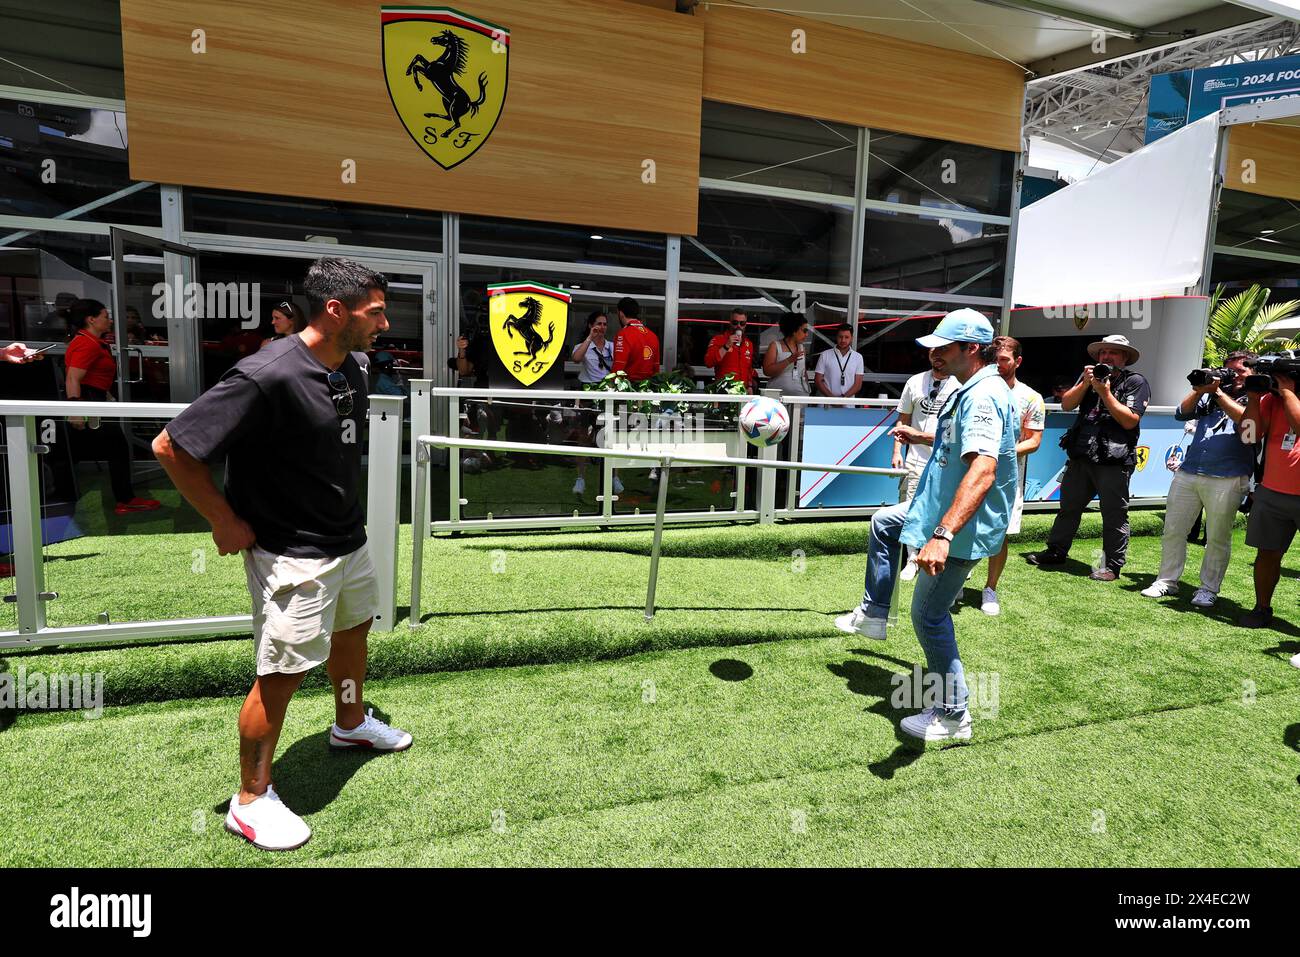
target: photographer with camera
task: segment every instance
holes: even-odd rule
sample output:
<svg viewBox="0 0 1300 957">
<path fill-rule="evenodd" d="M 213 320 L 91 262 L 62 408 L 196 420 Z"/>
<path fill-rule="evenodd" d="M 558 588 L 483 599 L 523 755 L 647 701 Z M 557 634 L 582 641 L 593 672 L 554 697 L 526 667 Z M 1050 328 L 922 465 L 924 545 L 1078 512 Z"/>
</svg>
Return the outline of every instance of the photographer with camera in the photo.
<svg viewBox="0 0 1300 957">
<path fill-rule="evenodd" d="M 1140 420 L 1150 402 L 1151 388 L 1143 375 L 1125 368 L 1139 360 L 1139 353 L 1123 335 L 1111 335 L 1089 345 L 1087 351 L 1096 364 L 1085 366 L 1079 381 L 1060 398 L 1063 412 L 1078 409 L 1078 419 L 1061 440 L 1061 447 L 1067 451 L 1068 463 L 1061 480 L 1060 506 L 1044 551 L 1030 554 L 1026 560 L 1037 566 L 1056 566 L 1065 564 L 1083 512 L 1096 494 L 1100 497 L 1105 566 L 1094 569 L 1089 577 L 1098 581 L 1115 581 L 1125 561 L 1129 535 L 1128 513 L 1129 482 L 1136 465 Z"/>
<path fill-rule="evenodd" d="M 1223 369 L 1197 369 L 1187 376 L 1193 390 L 1181 401 L 1174 416 L 1179 421 L 1196 421 L 1194 437 L 1174 472 L 1167 498 L 1160 569 L 1156 581 L 1141 593 L 1145 596 L 1157 598 L 1176 594 L 1186 560 L 1188 534 L 1204 509 L 1206 542 L 1200 572 L 1200 585 L 1191 600 L 1195 607 L 1208 608 L 1215 603 L 1230 559 L 1233 522 L 1255 469 L 1255 446 L 1243 442 L 1238 431 L 1246 409 L 1244 384 L 1255 355 L 1245 351 L 1230 353 Z"/>
<path fill-rule="evenodd" d="M 1253 374 L 1245 379 L 1247 403 L 1240 427 L 1243 440 L 1262 443 L 1264 447 L 1263 477 L 1257 484 L 1247 527 L 1246 544 L 1258 550 L 1254 565 L 1255 607 L 1236 622 L 1244 628 L 1269 627 L 1273 619 L 1271 600 L 1280 576 L 1281 562 L 1300 525 L 1300 450 L 1296 442 L 1300 429 L 1300 400 L 1296 394 L 1296 384 L 1300 377 L 1300 358 L 1292 352 L 1261 357 L 1254 363 Z"/>
</svg>

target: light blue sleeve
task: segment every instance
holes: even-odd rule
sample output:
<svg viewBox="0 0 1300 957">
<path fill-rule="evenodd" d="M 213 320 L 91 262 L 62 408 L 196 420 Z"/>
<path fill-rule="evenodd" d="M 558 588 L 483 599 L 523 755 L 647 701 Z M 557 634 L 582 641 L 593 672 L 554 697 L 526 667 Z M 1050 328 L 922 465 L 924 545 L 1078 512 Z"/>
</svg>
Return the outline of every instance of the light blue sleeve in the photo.
<svg viewBox="0 0 1300 957">
<path fill-rule="evenodd" d="M 986 390 L 980 389 L 964 398 L 960 412 L 959 425 L 961 435 L 959 455 L 962 459 L 971 454 L 997 457 L 1001 454 L 1006 412 L 1005 403 L 1000 404 Z"/>
</svg>

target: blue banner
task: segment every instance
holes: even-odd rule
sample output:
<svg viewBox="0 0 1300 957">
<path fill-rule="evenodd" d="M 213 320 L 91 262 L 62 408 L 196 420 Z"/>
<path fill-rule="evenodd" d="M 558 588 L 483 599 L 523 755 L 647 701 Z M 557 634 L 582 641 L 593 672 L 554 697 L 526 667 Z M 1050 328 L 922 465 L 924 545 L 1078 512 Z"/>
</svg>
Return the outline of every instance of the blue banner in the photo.
<svg viewBox="0 0 1300 957">
<path fill-rule="evenodd" d="M 890 468 L 894 440 L 889 434 L 898 419 L 894 408 L 809 407 L 804 410 L 803 443 L 800 461 Z M 1181 450 L 1188 440 L 1185 425 L 1169 413 L 1148 412 L 1142 419 L 1137 467 L 1129 484 L 1132 498 L 1165 498 L 1172 475 L 1165 463 L 1181 459 Z M 799 475 L 799 508 L 879 506 L 898 502 L 899 479 L 885 476 L 803 471 Z M 1061 477 L 1067 460 L 1059 440 L 1076 419 L 1076 413 L 1050 412 L 1040 449 L 1028 458 L 1025 496 L 1027 501 L 1059 501 Z"/>
<path fill-rule="evenodd" d="M 1224 107 L 1277 99 L 1300 96 L 1300 55 L 1268 60 L 1152 75 L 1150 83 L 1145 143 L 1150 143 Z"/>
</svg>

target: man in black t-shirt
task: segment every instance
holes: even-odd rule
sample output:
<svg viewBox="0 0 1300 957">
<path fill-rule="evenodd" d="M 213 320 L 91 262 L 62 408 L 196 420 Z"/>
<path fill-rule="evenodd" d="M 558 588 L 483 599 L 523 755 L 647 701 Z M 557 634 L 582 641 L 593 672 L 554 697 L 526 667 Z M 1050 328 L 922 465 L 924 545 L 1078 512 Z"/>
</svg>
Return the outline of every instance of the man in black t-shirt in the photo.
<svg viewBox="0 0 1300 957">
<path fill-rule="evenodd" d="M 1115 581 L 1125 562 L 1129 535 L 1128 511 L 1130 479 L 1137 464 L 1137 447 L 1141 419 L 1151 400 L 1151 389 L 1145 377 L 1124 367 L 1137 362 L 1140 353 L 1120 334 L 1089 344 L 1088 351 L 1094 362 L 1110 364 L 1114 371 L 1107 377 L 1094 376 L 1094 365 L 1086 365 L 1078 382 L 1061 396 L 1062 411 L 1078 410 L 1078 419 L 1061 441 L 1069 459 L 1061 480 L 1059 509 L 1044 551 L 1027 555 L 1029 563 L 1042 566 L 1064 565 L 1083 513 L 1095 495 L 1099 497 L 1103 527 L 1104 563 L 1089 575 L 1096 581 Z"/>
<path fill-rule="evenodd" d="M 356 262 L 327 258 L 312 263 L 304 283 L 311 319 L 305 330 L 273 342 L 238 363 L 171 422 L 152 444 L 155 454 L 184 497 L 210 522 L 219 555 L 242 552 L 253 608 L 257 677 L 239 715 L 241 788 L 231 801 L 225 827 L 262 849 L 285 850 L 300 846 L 311 836 L 309 826 L 281 803 L 270 781 L 272 762 L 290 698 L 310 669 L 324 662 L 335 689 L 336 721 L 330 732 L 330 747 L 391 751 L 409 748 L 412 737 L 362 712 L 367 636 L 378 602 L 376 575 L 367 547 L 360 493 L 363 429 L 367 412 L 367 350 L 389 325 L 385 315 L 386 278 Z M 210 464 L 226 463 L 224 494 L 212 482 Z"/>
</svg>

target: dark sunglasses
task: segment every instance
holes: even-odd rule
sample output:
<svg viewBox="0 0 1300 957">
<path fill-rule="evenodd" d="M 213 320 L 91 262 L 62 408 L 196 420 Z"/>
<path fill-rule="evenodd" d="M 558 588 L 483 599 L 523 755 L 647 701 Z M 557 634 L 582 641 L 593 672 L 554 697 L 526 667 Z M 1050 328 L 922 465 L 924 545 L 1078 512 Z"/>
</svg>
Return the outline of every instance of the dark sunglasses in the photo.
<svg viewBox="0 0 1300 957">
<path fill-rule="evenodd" d="M 327 374 L 327 382 L 331 390 L 331 398 L 334 402 L 337 414 L 342 418 L 352 413 L 354 407 L 353 398 L 355 392 L 351 388 L 345 375 L 341 372 L 337 371 Z"/>
</svg>

